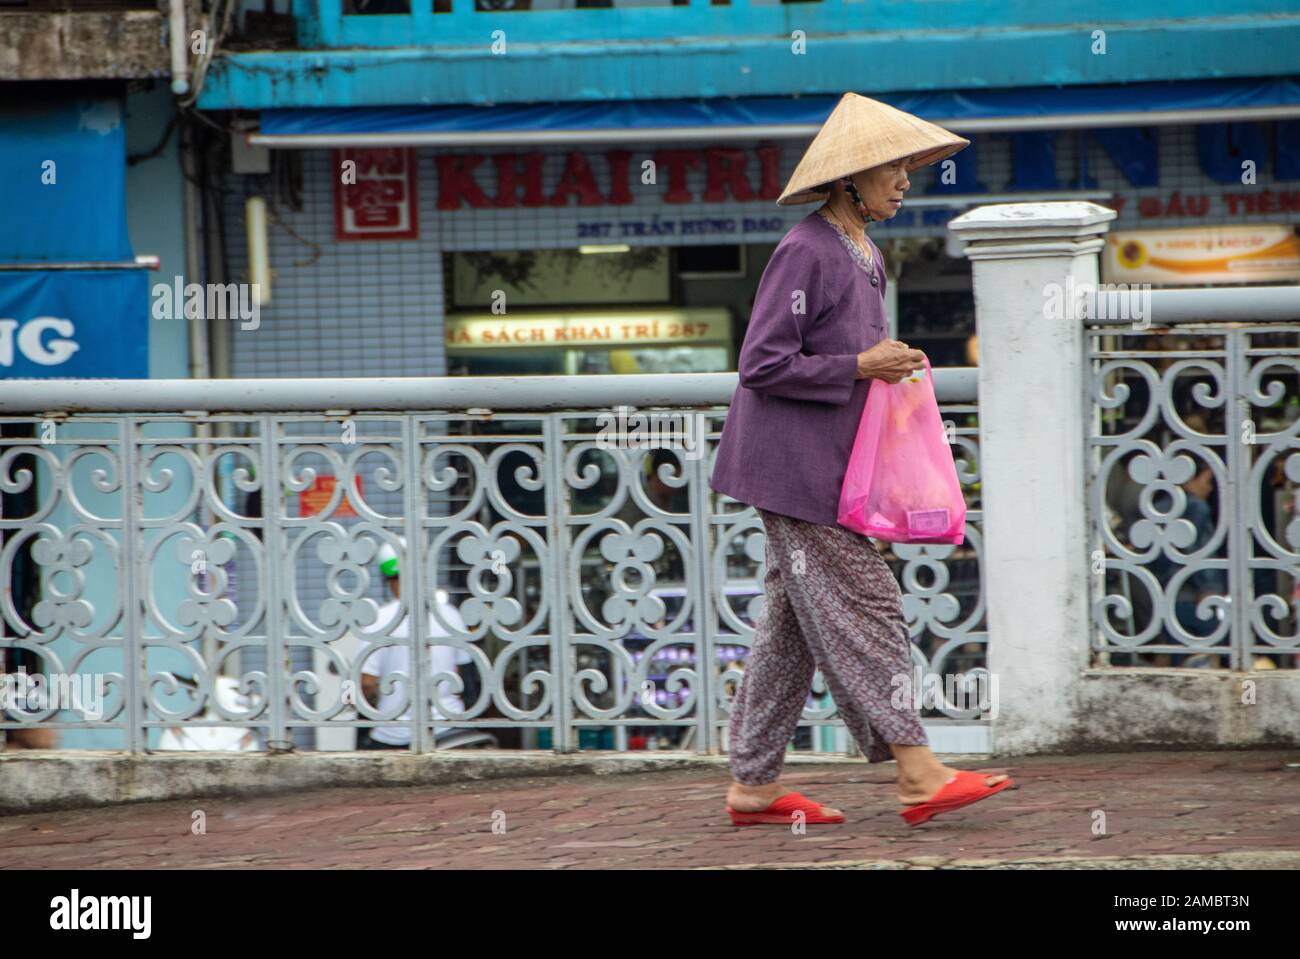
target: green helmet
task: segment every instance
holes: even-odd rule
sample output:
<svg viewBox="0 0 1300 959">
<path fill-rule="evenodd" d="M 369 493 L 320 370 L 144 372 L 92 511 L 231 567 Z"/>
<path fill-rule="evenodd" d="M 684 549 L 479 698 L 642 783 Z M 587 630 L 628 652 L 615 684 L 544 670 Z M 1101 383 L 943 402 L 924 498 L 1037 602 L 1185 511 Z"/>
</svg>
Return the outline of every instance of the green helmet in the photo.
<svg viewBox="0 0 1300 959">
<path fill-rule="evenodd" d="M 400 571 L 398 554 L 389 543 L 385 542 L 380 545 L 377 557 L 381 574 L 386 577 L 397 577 Z M 399 541 L 403 550 L 407 547 L 404 538 L 399 537 Z"/>
</svg>

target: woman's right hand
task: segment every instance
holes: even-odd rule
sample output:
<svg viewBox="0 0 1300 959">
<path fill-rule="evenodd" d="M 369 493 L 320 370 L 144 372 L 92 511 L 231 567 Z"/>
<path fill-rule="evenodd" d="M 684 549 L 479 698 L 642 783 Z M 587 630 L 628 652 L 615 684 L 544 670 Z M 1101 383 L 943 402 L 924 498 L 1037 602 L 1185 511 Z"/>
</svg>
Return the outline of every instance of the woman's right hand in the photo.
<svg viewBox="0 0 1300 959">
<path fill-rule="evenodd" d="M 923 352 L 909 347 L 901 341 L 886 338 L 868 350 L 857 355 L 857 379 L 870 378 L 879 378 L 890 384 L 898 383 L 918 369 L 924 368 L 926 358 Z"/>
</svg>

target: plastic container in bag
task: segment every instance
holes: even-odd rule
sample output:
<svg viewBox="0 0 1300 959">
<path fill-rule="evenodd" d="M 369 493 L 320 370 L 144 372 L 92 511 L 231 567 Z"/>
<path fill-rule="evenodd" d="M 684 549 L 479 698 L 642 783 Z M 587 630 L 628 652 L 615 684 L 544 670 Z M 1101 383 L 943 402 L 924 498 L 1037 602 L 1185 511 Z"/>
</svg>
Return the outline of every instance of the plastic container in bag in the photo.
<svg viewBox="0 0 1300 959">
<path fill-rule="evenodd" d="M 838 523 L 858 533 L 886 541 L 904 543 L 962 544 L 965 539 L 965 503 L 933 387 L 932 369 L 927 358 L 923 374 L 893 385 L 878 379 L 872 382 L 845 475 L 838 510 Z"/>
</svg>

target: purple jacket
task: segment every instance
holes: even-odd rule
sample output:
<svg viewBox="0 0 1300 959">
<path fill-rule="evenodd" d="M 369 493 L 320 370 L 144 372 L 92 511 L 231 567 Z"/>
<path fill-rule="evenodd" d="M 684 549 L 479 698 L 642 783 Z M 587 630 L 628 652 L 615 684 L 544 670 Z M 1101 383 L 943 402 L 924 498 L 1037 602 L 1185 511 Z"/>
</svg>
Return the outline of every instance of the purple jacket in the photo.
<svg viewBox="0 0 1300 959">
<path fill-rule="evenodd" d="M 888 336 L 884 305 L 885 277 L 879 248 L 871 243 L 879 286 L 875 286 L 836 228 L 814 211 L 795 225 L 780 241 L 762 274 L 738 363 L 739 382 L 720 438 L 710 485 L 716 491 L 761 509 L 823 525 L 836 525 L 840 489 L 872 379 L 856 380 L 856 356 Z M 803 311 L 797 312 L 796 291 L 803 291 Z"/>
</svg>

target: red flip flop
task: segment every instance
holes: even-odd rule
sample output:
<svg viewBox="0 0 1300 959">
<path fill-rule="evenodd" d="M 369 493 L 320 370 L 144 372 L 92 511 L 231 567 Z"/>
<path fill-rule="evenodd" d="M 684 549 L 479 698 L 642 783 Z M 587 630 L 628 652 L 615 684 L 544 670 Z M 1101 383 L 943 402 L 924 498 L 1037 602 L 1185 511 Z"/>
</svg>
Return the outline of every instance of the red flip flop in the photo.
<svg viewBox="0 0 1300 959">
<path fill-rule="evenodd" d="M 916 826 L 939 814 L 953 811 L 986 798 L 1014 784 L 1010 778 L 991 786 L 986 786 L 984 780 L 993 774 L 962 770 L 949 780 L 933 798 L 923 803 L 910 806 L 899 813 L 909 825 Z"/>
<path fill-rule="evenodd" d="M 771 824 L 790 825 L 794 820 L 794 813 L 801 811 L 806 815 L 805 823 L 841 823 L 845 821 L 844 815 L 830 816 L 822 815 L 821 804 L 811 801 L 798 792 L 792 792 L 780 796 L 764 810 L 757 812 L 740 812 L 728 806 L 727 810 L 734 825 Z"/>
</svg>

